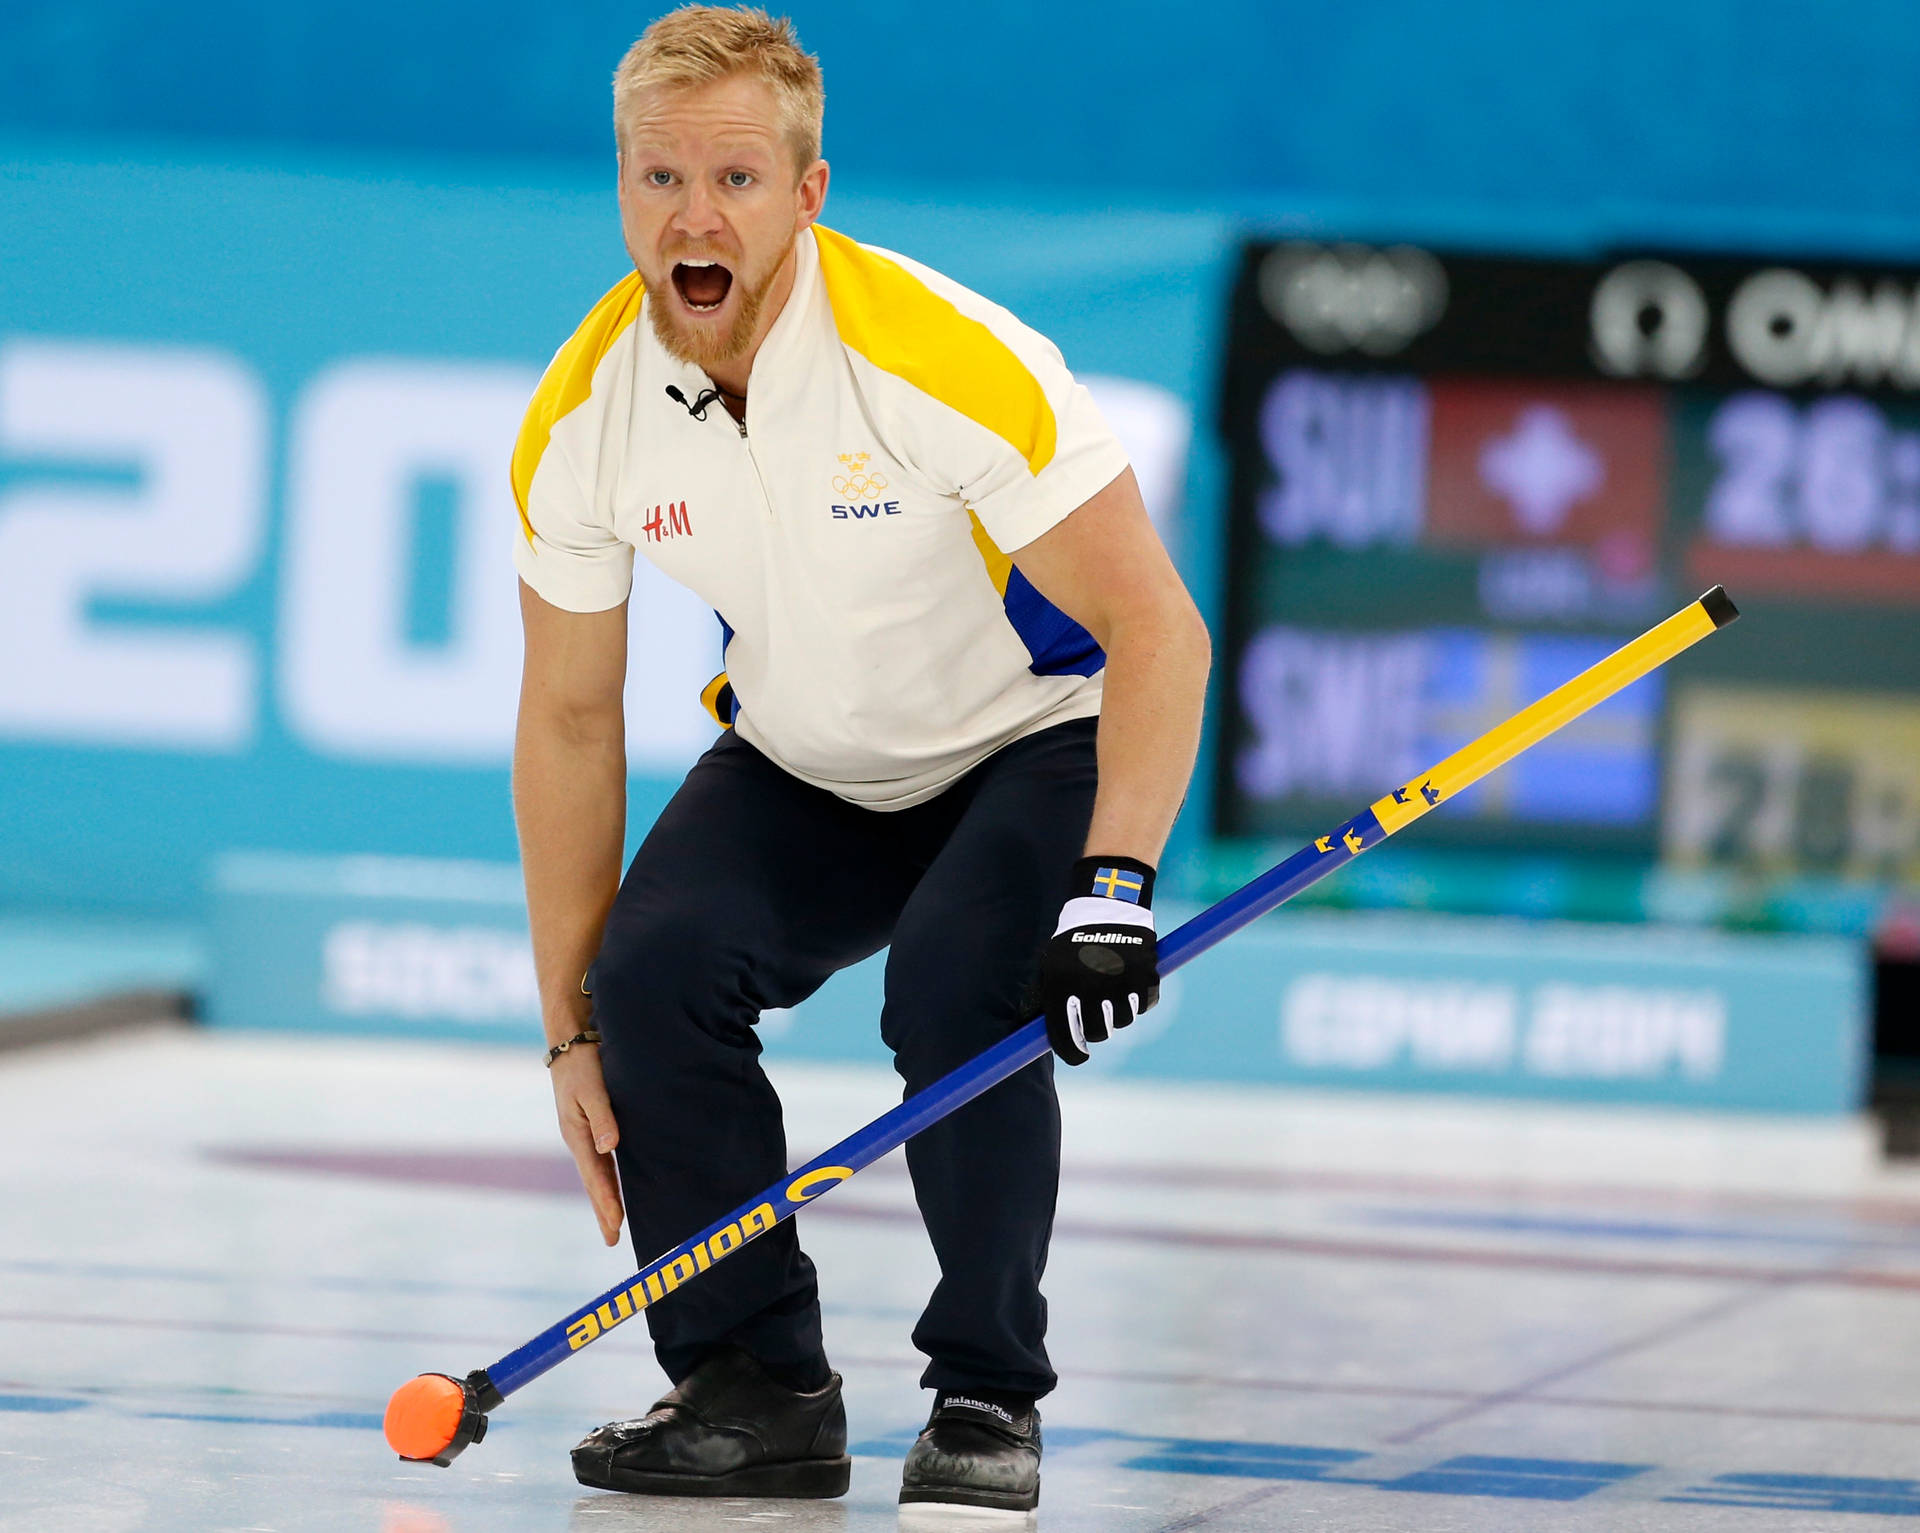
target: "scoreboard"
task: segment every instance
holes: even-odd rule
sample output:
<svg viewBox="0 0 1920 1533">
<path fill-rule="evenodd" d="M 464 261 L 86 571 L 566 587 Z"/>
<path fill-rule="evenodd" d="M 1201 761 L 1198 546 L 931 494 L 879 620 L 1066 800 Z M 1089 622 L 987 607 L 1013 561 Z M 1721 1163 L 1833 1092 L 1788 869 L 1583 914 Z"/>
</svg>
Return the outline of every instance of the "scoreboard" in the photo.
<svg viewBox="0 0 1920 1533">
<path fill-rule="evenodd" d="M 1700 647 L 1538 746 L 1422 825 L 1428 842 L 1516 852 L 1600 853 L 1768 877 L 1808 875 L 1920 883 L 1920 270 L 1634 252 L 1592 261 L 1528 259 L 1395 247 L 1286 241 L 1246 245 L 1233 294 L 1221 417 L 1231 468 L 1220 747 L 1214 798 L 1217 836 L 1262 839 L 1315 831 L 1440 758 L 1718 581 L 1745 614 L 1726 642 Z"/>
</svg>

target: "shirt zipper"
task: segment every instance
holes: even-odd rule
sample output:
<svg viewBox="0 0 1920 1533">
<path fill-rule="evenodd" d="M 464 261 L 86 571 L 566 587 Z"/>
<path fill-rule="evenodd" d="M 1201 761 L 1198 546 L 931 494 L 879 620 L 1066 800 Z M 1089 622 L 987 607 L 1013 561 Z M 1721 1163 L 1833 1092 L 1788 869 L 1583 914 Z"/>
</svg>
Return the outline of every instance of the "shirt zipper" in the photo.
<svg viewBox="0 0 1920 1533">
<path fill-rule="evenodd" d="M 726 412 L 726 417 L 736 428 L 761 493 L 764 508 L 769 519 L 775 519 L 774 506 L 758 461 L 753 449 L 745 421 L 734 418 L 730 412 Z"/>
</svg>

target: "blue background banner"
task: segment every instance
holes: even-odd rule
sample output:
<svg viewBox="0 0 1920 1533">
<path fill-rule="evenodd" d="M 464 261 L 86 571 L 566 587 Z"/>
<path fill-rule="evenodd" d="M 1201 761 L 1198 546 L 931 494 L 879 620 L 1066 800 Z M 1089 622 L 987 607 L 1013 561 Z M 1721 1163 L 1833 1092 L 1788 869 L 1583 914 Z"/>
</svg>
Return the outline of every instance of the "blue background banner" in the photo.
<svg viewBox="0 0 1920 1533">
<path fill-rule="evenodd" d="M 1384 914 L 1362 917 L 1288 912 L 1263 920 L 1165 983 L 1161 1005 L 1098 1052 L 1086 1069 L 1132 1077 L 1421 1091 L 1791 1113 L 1846 1113 L 1862 1103 L 1868 981 L 1858 944 L 1830 938 L 1706 935 L 1653 929 Z M 378 858 L 327 859 L 249 854 L 226 857 L 218 870 L 209 994 L 211 1020 L 226 1025 L 489 1039 L 539 1048 L 538 1003 L 515 867 Z M 884 956 L 842 972 L 797 1009 L 763 1014 L 759 1033 L 773 1058 L 884 1062 L 879 1032 Z M 1192 911 L 1161 911 L 1165 931 Z"/>
</svg>

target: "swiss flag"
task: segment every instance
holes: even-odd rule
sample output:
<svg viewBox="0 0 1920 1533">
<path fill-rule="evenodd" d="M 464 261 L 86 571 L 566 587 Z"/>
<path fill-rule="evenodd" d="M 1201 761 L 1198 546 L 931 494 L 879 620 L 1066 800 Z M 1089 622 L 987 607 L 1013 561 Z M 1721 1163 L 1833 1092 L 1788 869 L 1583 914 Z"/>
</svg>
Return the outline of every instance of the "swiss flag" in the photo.
<svg viewBox="0 0 1920 1533">
<path fill-rule="evenodd" d="M 1575 546 L 1593 551 L 1608 575 L 1631 579 L 1652 569 L 1664 511 L 1669 450 L 1665 411 L 1659 391 L 1611 384 L 1593 385 L 1438 379 L 1430 385 L 1431 424 L 1427 535 L 1434 544 L 1484 546 Z"/>
</svg>

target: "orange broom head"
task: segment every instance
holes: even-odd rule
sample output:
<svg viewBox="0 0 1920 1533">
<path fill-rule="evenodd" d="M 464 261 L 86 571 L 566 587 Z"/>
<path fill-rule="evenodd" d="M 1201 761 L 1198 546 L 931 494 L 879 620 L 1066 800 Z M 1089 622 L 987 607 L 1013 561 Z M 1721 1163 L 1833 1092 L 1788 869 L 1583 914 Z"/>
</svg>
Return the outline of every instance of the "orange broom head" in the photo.
<svg viewBox="0 0 1920 1533">
<path fill-rule="evenodd" d="M 431 1462 L 446 1456 L 459 1432 L 467 1404 L 462 1384 L 447 1375 L 425 1373 L 400 1386 L 391 1397 L 384 1416 L 385 1440 L 402 1459 Z"/>
</svg>

